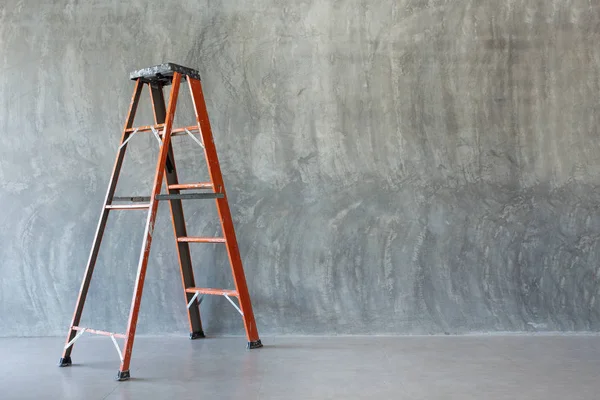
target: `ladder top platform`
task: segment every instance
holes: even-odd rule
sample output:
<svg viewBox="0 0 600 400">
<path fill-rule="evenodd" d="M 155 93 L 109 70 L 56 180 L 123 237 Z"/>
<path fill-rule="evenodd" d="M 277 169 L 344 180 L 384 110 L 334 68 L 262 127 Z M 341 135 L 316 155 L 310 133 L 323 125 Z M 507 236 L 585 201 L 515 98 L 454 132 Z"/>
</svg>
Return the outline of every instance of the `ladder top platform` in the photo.
<svg viewBox="0 0 600 400">
<path fill-rule="evenodd" d="M 130 79 L 135 80 L 140 79 L 145 82 L 154 83 L 160 83 L 164 85 L 167 85 L 171 83 L 174 72 L 176 72 L 194 79 L 200 80 L 200 76 L 199 71 L 173 63 L 164 63 L 162 64 L 137 70 L 130 73 Z"/>
</svg>

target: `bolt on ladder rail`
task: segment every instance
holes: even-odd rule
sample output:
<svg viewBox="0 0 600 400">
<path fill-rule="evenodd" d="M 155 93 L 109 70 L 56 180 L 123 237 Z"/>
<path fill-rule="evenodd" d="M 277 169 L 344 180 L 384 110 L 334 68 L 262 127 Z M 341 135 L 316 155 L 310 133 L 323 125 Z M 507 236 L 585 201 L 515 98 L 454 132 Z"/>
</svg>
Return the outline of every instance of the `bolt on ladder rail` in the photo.
<svg viewBox="0 0 600 400">
<path fill-rule="evenodd" d="M 159 200 L 169 201 L 190 328 L 190 339 L 204 338 L 199 309 L 200 302 L 199 295 L 222 295 L 233 305 L 242 316 L 248 342 L 247 349 L 262 348 L 255 321 L 219 162 L 212 134 L 199 74 L 196 70 L 171 63 L 167 63 L 133 72 L 129 76 L 135 83 L 134 90 L 109 184 L 76 305 L 59 366 L 66 367 L 72 364 L 71 355 L 75 342 L 86 332 L 110 337 L 116 347 L 121 363 L 116 379 L 122 381 L 130 378 L 130 362 L 157 211 Z M 126 332 L 122 334 L 103 331 L 80 326 L 81 317 L 109 214 L 112 210 L 147 210 L 147 215 L 144 234 Z M 160 146 L 151 195 L 147 197 L 136 196 L 124 197 L 114 196 L 120 172 L 129 140 L 135 135 L 142 132 L 152 132 Z M 233 290 L 196 287 L 189 248 L 189 243 L 223 243 L 226 248 L 235 286 Z M 211 182 L 191 183 L 179 183 L 171 138 L 180 134 L 190 137 L 203 148 Z M 223 237 L 189 237 L 187 232 L 181 200 L 214 198 L 222 229 Z M 173 124 L 181 80 L 186 80 L 190 89 L 197 125 L 174 129 Z M 144 85 L 149 88 L 155 124 L 151 126 L 132 127 Z M 169 101 L 166 107 L 163 88 L 171 84 Z M 209 191 L 201 193 L 180 193 L 192 189 L 204 189 Z M 163 178 L 166 180 L 167 194 L 160 194 Z M 117 342 L 116 338 L 124 339 L 123 352 Z M 237 297 L 239 306 L 230 298 Z M 193 132 L 200 134 L 198 138 Z"/>
</svg>

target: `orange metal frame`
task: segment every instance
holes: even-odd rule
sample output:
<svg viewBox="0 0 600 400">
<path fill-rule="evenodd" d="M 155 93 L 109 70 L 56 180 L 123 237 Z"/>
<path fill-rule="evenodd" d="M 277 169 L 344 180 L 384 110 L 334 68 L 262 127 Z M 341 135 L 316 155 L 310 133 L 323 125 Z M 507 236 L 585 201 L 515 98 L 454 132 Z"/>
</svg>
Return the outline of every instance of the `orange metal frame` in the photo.
<svg viewBox="0 0 600 400">
<path fill-rule="evenodd" d="M 125 344 L 117 380 L 127 380 L 130 376 L 130 363 L 146 273 L 163 178 L 166 182 L 185 298 L 188 305 L 188 315 L 191 339 L 204 338 L 199 309 L 198 294 L 220 295 L 237 297 L 250 349 L 262 346 L 257 329 L 227 198 L 200 80 L 175 72 L 172 77 L 169 104 L 165 107 L 163 83 L 149 83 L 137 78 L 112 174 L 79 294 L 59 366 L 69 366 L 74 343 L 83 332 L 110 336 L 118 347 L 114 338 L 125 338 Z M 120 334 L 96 330 L 79 326 L 86 298 L 110 211 L 117 209 L 148 209 L 148 213 L 126 334 Z M 134 132 L 151 131 L 160 129 L 162 142 L 158 158 L 150 201 L 146 204 L 113 204 L 114 195 L 127 146 L 127 140 Z M 189 243 L 225 243 L 236 290 L 200 288 L 195 287 Z M 190 189 L 208 189 L 214 195 L 223 233 L 223 238 L 187 237 L 180 191 Z M 180 184 L 178 180 L 171 138 L 175 134 L 191 130 L 200 131 L 211 182 Z M 197 121 L 197 126 L 173 129 L 173 123 L 181 81 L 184 77 L 188 81 Z M 149 86 L 156 125 L 132 128 L 142 90 L 145 85 Z"/>
</svg>

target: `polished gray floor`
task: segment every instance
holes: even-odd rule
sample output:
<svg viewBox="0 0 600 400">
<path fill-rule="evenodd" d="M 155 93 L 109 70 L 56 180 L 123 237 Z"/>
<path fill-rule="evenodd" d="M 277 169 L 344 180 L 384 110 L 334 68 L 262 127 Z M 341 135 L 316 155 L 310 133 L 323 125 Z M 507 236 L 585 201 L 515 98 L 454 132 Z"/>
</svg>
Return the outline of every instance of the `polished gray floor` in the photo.
<svg viewBox="0 0 600 400">
<path fill-rule="evenodd" d="M 118 355 L 108 338 L 83 336 L 73 351 L 73 367 L 56 368 L 63 338 L 40 338 L 0 339 L 0 399 L 303 399 L 529 399 L 598 399 L 600 395 L 600 336 L 480 336 L 442 337 L 263 337 L 266 347 L 246 352 L 244 338 L 219 338 L 191 341 L 183 337 L 139 337 L 135 342 L 131 381 L 117 382 L 112 379 L 118 369 Z"/>
</svg>

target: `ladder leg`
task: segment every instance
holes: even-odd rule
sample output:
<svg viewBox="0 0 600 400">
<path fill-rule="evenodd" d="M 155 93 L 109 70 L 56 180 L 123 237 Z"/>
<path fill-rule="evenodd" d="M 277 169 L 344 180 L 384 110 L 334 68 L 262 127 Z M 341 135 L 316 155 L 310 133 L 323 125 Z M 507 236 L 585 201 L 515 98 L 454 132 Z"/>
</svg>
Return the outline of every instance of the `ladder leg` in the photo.
<svg viewBox="0 0 600 400">
<path fill-rule="evenodd" d="M 194 296 L 194 294 L 185 292 L 185 288 L 195 287 L 195 282 L 191 259 L 190 251 L 188 242 L 178 242 L 177 237 L 186 237 L 187 233 L 181 199 L 169 201 L 176 244 L 184 294 L 187 306 Z M 154 116 L 156 124 L 161 124 L 165 122 L 166 112 L 163 90 L 162 86 L 156 86 L 151 86 L 151 94 Z M 190 339 L 204 338 L 204 333 L 202 327 L 199 309 L 199 304 L 198 300 L 194 300 L 192 304 L 188 307 L 188 317 L 190 328 Z M 180 190 L 173 190 L 168 188 L 171 185 L 178 184 L 178 178 L 172 143 L 169 146 L 165 172 L 168 194 L 179 194 Z"/>
<path fill-rule="evenodd" d="M 75 343 L 68 344 L 76 337 L 77 331 L 72 328 L 79 325 L 94 269 L 108 217 L 109 211 L 106 206 L 111 203 L 117 184 L 126 150 L 127 143 L 118 149 L 118 151 L 106 195 L 104 201 L 100 218 L 97 227 L 92 247 L 87 264 L 83 280 L 80 289 L 76 305 L 62 355 L 58 365 L 62 367 L 71 365 L 71 353 Z M 139 80 L 136 82 L 121 140 L 121 144 L 131 135 L 126 130 L 132 127 L 143 86 L 142 82 Z"/>
<path fill-rule="evenodd" d="M 181 74 L 177 72 L 173 73 L 172 85 L 164 128 L 164 133 L 155 172 L 155 175 L 148 214 L 140 256 L 130 311 L 124 349 L 123 359 L 117 377 L 118 380 L 125 380 L 129 379 L 130 375 L 129 369 L 137 322 L 151 245 L 156 215 L 158 207 L 158 201 L 155 196 L 160 193 L 170 144 L 172 127 L 181 79 Z"/>
<path fill-rule="evenodd" d="M 205 155 L 211 180 L 216 191 L 223 193 L 224 197 L 216 199 L 217 208 L 220 219 L 236 289 L 238 293 L 240 305 L 243 315 L 244 324 L 248 341 L 248 348 L 257 348 L 262 346 L 257 329 L 238 246 L 224 185 L 207 111 L 200 80 L 188 78 L 188 83 L 191 93 L 198 125 L 203 139 Z"/>
</svg>

